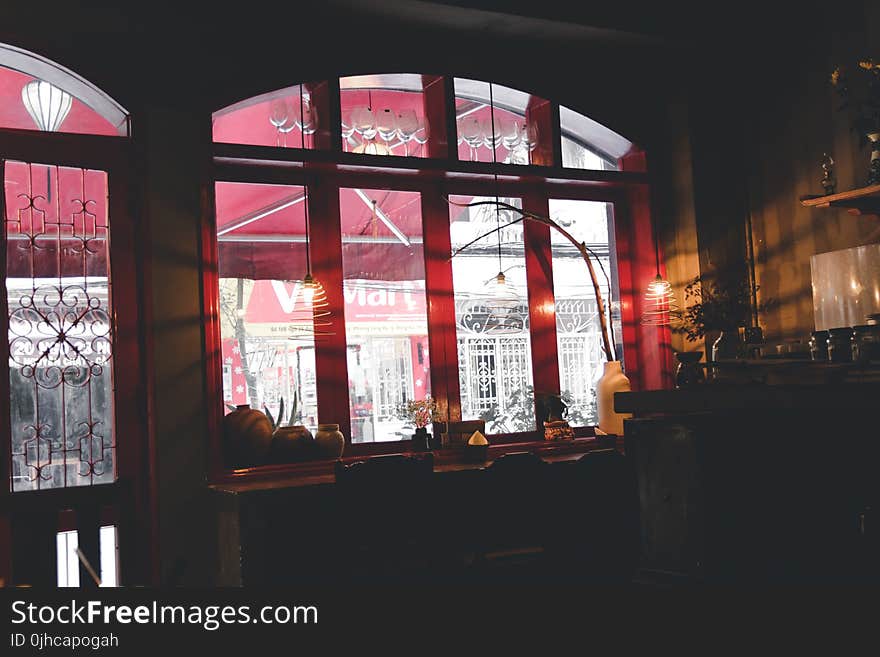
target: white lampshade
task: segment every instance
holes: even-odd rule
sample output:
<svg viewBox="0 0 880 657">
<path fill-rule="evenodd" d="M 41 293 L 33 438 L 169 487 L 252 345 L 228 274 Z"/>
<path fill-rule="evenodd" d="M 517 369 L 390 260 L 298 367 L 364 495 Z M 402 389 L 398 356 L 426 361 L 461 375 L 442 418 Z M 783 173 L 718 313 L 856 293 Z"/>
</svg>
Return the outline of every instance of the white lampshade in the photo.
<svg viewBox="0 0 880 657">
<path fill-rule="evenodd" d="M 22 87 L 22 103 L 38 128 L 43 131 L 57 131 L 69 112 L 72 102 L 72 97 L 65 91 L 43 80 L 33 80 Z"/>
</svg>

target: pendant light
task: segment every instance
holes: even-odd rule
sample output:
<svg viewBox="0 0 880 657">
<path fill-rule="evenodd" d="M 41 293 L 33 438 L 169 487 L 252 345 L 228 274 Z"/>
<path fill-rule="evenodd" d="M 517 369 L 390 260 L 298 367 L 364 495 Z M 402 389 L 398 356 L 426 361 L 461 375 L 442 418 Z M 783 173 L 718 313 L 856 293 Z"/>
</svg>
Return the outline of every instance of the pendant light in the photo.
<svg viewBox="0 0 880 657">
<path fill-rule="evenodd" d="M 52 132 L 57 131 L 71 109 L 72 97 L 68 93 L 44 80 L 33 80 L 23 86 L 21 94 L 24 107 L 38 128 L 42 131 Z"/>
<path fill-rule="evenodd" d="M 646 289 L 641 322 L 644 325 L 663 326 L 671 324 L 673 318 L 677 316 L 679 310 L 671 284 L 660 275 L 659 244 L 655 229 L 652 222 L 652 233 L 655 249 L 656 277 L 649 282 Z"/>
<path fill-rule="evenodd" d="M 311 269 L 310 246 L 310 229 L 308 187 L 308 181 L 304 186 L 304 196 L 303 200 L 305 231 L 306 273 L 302 280 L 296 282 L 297 301 L 293 311 L 290 315 L 290 323 L 288 327 L 288 334 L 291 339 L 304 339 L 308 340 L 333 335 L 329 330 L 332 325 L 329 303 L 326 292 L 322 285 L 312 274 Z M 303 87 L 300 83 L 300 102 L 301 116 L 304 116 Z M 304 129 L 301 133 L 301 147 L 305 150 L 304 139 Z"/>
<path fill-rule="evenodd" d="M 498 177 L 497 170 L 494 174 L 496 229 L 498 266 L 499 270 L 497 275 L 486 284 L 485 291 L 487 315 L 485 326 L 485 333 L 517 332 L 523 328 L 523 323 L 519 319 L 518 309 L 522 302 L 520 297 L 515 289 L 507 280 L 503 270 L 501 239 L 500 199 L 498 193 Z M 490 104 L 490 121 L 492 133 L 490 139 L 490 143 L 493 159 L 493 164 L 497 165 L 493 86 L 489 82 Z"/>
</svg>

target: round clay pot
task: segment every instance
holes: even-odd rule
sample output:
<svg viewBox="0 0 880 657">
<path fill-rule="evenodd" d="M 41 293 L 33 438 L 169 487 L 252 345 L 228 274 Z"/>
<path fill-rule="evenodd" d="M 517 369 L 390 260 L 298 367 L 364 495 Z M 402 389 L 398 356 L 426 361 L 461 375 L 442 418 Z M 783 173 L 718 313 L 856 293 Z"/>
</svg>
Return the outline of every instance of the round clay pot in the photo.
<svg viewBox="0 0 880 657">
<path fill-rule="evenodd" d="M 277 464 L 297 462 L 303 461 L 313 457 L 315 449 L 315 441 L 310 431 L 304 425 L 279 427 L 274 431 L 270 453 L 270 461 Z"/>
<path fill-rule="evenodd" d="M 226 462 L 229 467 L 249 467 L 263 464 L 267 461 L 273 433 L 272 424 L 264 413 L 250 408 L 249 404 L 237 405 L 236 410 L 223 417 L 222 425 Z"/>
<path fill-rule="evenodd" d="M 344 449 L 345 441 L 343 434 L 339 430 L 339 424 L 319 424 L 315 437 L 315 442 L 318 452 L 322 458 L 332 458 L 336 459 L 341 457 Z"/>
</svg>

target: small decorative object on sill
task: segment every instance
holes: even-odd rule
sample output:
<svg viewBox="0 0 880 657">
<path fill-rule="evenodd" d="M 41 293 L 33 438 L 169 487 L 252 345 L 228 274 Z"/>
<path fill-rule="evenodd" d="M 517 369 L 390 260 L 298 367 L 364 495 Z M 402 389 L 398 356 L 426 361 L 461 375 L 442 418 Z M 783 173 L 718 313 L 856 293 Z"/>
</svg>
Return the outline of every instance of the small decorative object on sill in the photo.
<svg viewBox="0 0 880 657">
<path fill-rule="evenodd" d="M 828 330 L 827 348 L 828 360 L 835 363 L 844 362 L 851 362 L 852 358 L 852 341 L 853 331 L 852 327 L 840 327 Z"/>
<path fill-rule="evenodd" d="M 827 342 L 829 335 L 827 330 L 820 330 L 818 331 L 812 331 L 809 343 L 811 356 L 811 360 L 816 361 L 828 361 L 828 344 Z"/>
<path fill-rule="evenodd" d="M 624 427 L 624 419 L 631 418 L 632 414 L 625 414 L 614 412 L 614 393 L 619 392 L 627 392 L 631 390 L 630 382 L 622 370 L 621 362 L 616 360 L 604 363 L 604 372 L 597 384 L 596 392 L 598 412 L 598 427 L 607 434 L 623 435 Z"/>
<path fill-rule="evenodd" d="M 574 438 L 574 429 L 564 420 L 543 421 L 544 431 L 544 436 L 545 440 L 570 440 Z"/>
<path fill-rule="evenodd" d="M 678 362 L 675 374 L 675 384 L 677 388 L 687 387 L 705 382 L 705 374 L 702 367 L 699 362 L 703 354 L 702 350 L 692 352 L 676 352 L 676 358 Z"/>
<path fill-rule="evenodd" d="M 263 464 L 267 460 L 272 441 L 273 429 L 272 424 L 267 416 L 258 410 L 250 408 L 249 404 L 237 405 L 235 410 L 224 416 L 222 423 L 223 439 L 226 462 L 229 467 L 249 467 Z"/>
<path fill-rule="evenodd" d="M 408 401 L 399 408 L 398 416 L 416 428 L 412 438 L 412 451 L 425 451 L 430 448 L 431 438 L 427 431 L 427 425 L 437 420 L 436 413 L 436 401 L 428 395 L 422 399 Z"/>
<path fill-rule="evenodd" d="M 821 162 L 821 166 L 823 171 L 823 175 L 821 182 L 825 195 L 830 195 L 836 193 L 836 179 L 834 176 L 834 168 L 833 170 L 834 160 L 827 153 L 823 153 L 823 157 Z"/>
<path fill-rule="evenodd" d="M 479 431 L 475 431 L 469 439 L 466 446 L 465 451 L 466 459 L 470 462 L 482 462 L 487 459 L 489 442 L 483 434 Z"/>
<path fill-rule="evenodd" d="M 345 439 L 343 435 L 339 430 L 339 424 L 319 424 L 315 437 L 315 441 L 319 455 L 323 458 L 332 458 L 336 459 L 341 458 L 344 450 L 345 443 Z"/>
</svg>

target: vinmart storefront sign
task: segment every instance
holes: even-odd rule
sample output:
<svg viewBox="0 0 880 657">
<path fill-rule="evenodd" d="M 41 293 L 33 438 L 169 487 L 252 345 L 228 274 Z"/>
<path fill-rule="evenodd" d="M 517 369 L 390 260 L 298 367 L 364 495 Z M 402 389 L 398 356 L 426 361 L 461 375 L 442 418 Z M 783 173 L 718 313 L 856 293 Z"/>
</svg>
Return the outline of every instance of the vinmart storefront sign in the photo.
<svg viewBox="0 0 880 657">
<path fill-rule="evenodd" d="M 420 281 L 381 281 L 357 279 L 344 281 L 345 320 L 348 332 L 368 333 L 378 335 L 410 335 L 427 334 L 424 284 Z M 283 336 L 289 332 L 293 313 L 300 311 L 304 302 L 301 283 L 263 280 L 257 280 L 254 284 L 245 312 L 245 320 L 248 334 L 254 336 Z"/>
</svg>

